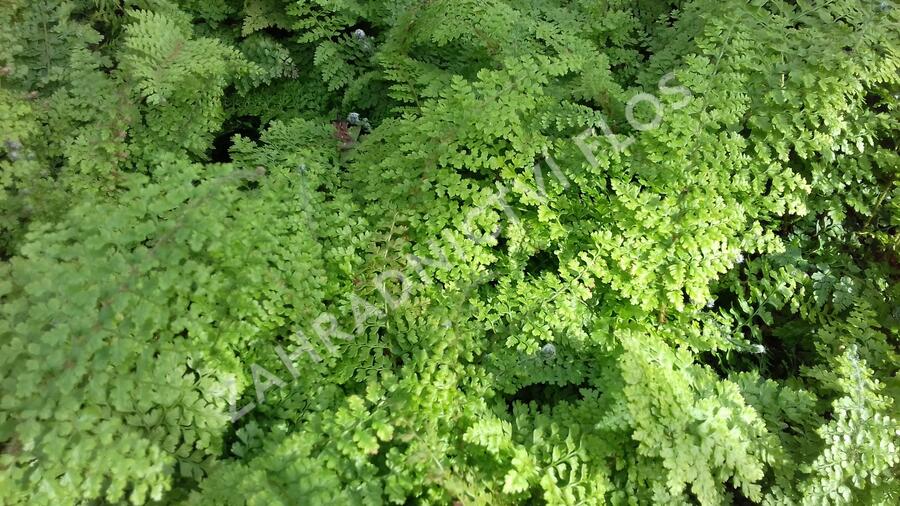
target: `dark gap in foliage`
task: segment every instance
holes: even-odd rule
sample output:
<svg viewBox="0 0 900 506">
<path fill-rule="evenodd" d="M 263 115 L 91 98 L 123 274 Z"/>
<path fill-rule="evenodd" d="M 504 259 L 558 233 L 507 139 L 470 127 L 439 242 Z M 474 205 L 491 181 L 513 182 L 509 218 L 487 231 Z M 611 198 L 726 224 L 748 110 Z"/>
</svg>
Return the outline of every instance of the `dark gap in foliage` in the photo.
<svg viewBox="0 0 900 506">
<path fill-rule="evenodd" d="M 191 362 L 186 362 L 185 366 L 186 370 L 185 376 L 190 376 L 193 380 L 195 384 L 199 384 L 202 376 L 200 370 L 192 366 Z M 189 333 L 186 328 L 176 335 L 176 337 L 181 337 L 185 339 L 189 339 Z"/>
<path fill-rule="evenodd" d="M 250 191 L 258 189 L 260 185 L 258 180 L 245 180 L 243 184 L 238 187 L 238 191 Z"/>
<path fill-rule="evenodd" d="M 237 434 L 238 429 L 250 422 L 249 418 L 253 416 L 253 410 L 239 423 L 229 423 L 222 433 L 222 449 L 221 458 L 229 458 L 234 456 L 231 452 L 232 447 L 240 440 Z M 251 401 L 250 396 L 236 399 L 235 409 L 238 410 L 247 403 Z M 245 394 L 253 391 L 252 384 L 250 389 L 245 390 Z"/>
<path fill-rule="evenodd" d="M 236 134 L 248 138 L 254 141 L 258 141 L 260 137 L 261 119 L 256 116 L 242 116 L 229 119 L 223 126 L 221 133 L 213 140 L 213 147 L 209 155 L 210 161 L 217 163 L 228 163 L 232 161 L 231 156 L 229 151 L 232 145 L 232 139 Z"/>
<path fill-rule="evenodd" d="M 284 347 L 292 342 L 290 338 L 291 334 L 290 330 L 287 326 L 283 325 L 275 330 L 272 336 L 275 344 Z M 292 309 L 293 306 L 289 304 L 285 304 L 285 308 L 291 307 Z"/>
<path fill-rule="evenodd" d="M 725 494 L 730 500 L 728 503 L 734 506 L 751 506 L 757 504 L 756 502 L 752 501 L 744 496 L 739 488 L 735 487 L 733 483 L 729 481 L 723 482 L 723 487 Z M 696 504 L 701 504 L 698 500 Z M 692 497 L 695 497 L 692 492 Z"/>
<path fill-rule="evenodd" d="M 460 167 L 455 169 L 456 171 L 463 179 L 480 181 L 484 181 L 485 177 L 476 171 L 473 170 L 466 167 Z M 467 155 L 471 154 L 464 151 L 463 154 Z"/>
<path fill-rule="evenodd" d="M 394 367 L 399 368 L 403 366 L 406 362 L 403 357 L 403 355 L 394 353 L 390 348 L 386 346 L 383 350 L 382 354 L 390 360 Z M 383 338 L 382 328 L 379 328 L 375 334 L 379 336 L 379 340 Z"/>
<path fill-rule="evenodd" d="M 788 310 L 773 311 L 773 327 L 764 327 L 762 335 L 765 349 L 765 360 L 768 365 L 766 377 L 771 379 L 786 380 L 800 375 L 800 368 L 802 364 L 809 364 L 815 359 L 816 352 L 812 345 L 813 341 L 810 337 L 816 331 L 809 323 L 799 319 Z"/>
<path fill-rule="evenodd" d="M 765 187 L 762 193 L 762 195 L 768 195 L 772 192 L 772 188 L 773 180 L 770 178 L 768 178 L 765 183 Z"/>
<path fill-rule="evenodd" d="M 878 146 L 884 149 L 891 151 L 897 151 L 897 147 L 898 148 L 896 139 L 892 137 L 885 136 L 878 139 Z"/>
<path fill-rule="evenodd" d="M 489 62 L 494 61 L 488 50 L 469 41 L 455 40 L 440 48 L 429 46 L 415 45 L 408 50 L 407 54 L 425 64 L 432 65 L 438 69 L 459 75 L 469 81 L 477 81 L 477 73 L 486 67 Z M 453 57 L 448 57 L 446 51 L 452 51 Z"/>
<path fill-rule="evenodd" d="M 697 354 L 697 362 L 708 366 L 720 377 L 727 377 L 730 371 L 735 371 L 734 367 L 727 358 L 725 354 L 706 351 Z"/>
<path fill-rule="evenodd" d="M 270 36 L 279 42 L 286 43 L 292 40 L 296 35 L 296 33 L 277 26 L 268 26 L 260 31 L 265 34 Z"/>
<path fill-rule="evenodd" d="M 377 36 L 380 30 L 377 29 L 376 26 L 367 20 L 363 19 L 359 19 L 357 23 L 353 25 L 348 28 L 348 32 L 351 34 L 357 30 L 361 30 L 365 33 L 367 37 Z"/>
<path fill-rule="evenodd" d="M 506 237 L 502 235 L 499 235 L 496 239 L 497 244 L 496 244 L 495 248 L 504 252 L 507 248 L 508 241 Z"/>
<path fill-rule="evenodd" d="M 816 351 L 804 343 L 811 342 L 809 334 L 815 330 L 807 323 L 798 319 L 788 310 L 772 311 L 773 325 L 768 325 L 758 319 L 748 322 L 748 325 L 755 325 L 760 329 L 762 345 L 765 351 L 759 354 L 746 350 L 737 349 L 727 353 L 715 352 L 705 352 L 700 355 L 700 362 L 709 365 L 721 378 L 739 372 L 758 371 L 766 378 L 777 380 L 786 380 L 799 375 L 801 364 L 809 363 Z M 747 342 L 755 342 L 746 326 L 742 330 Z"/>
<path fill-rule="evenodd" d="M 329 190 L 328 186 L 324 182 L 315 189 L 315 193 L 322 194 L 322 202 L 331 202 L 334 200 L 333 195 Z"/>
<path fill-rule="evenodd" d="M 578 105 L 591 109 L 591 110 L 605 113 L 606 111 L 602 109 L 602 106 L 591 99 L 578 97 L 572 100 L 572 103 Z M 574 136 L 573 133 L 570 137 Z M 576 135 L 579 132 L 575 132 Z"/>
<path fill-rule="evenodd" d="M 513 413 L 513 406 L 517 401 L 526 404 L 533 402 L 537 405 L 543 407 L 551 407 L 565 400 L 576 400 L 581 398 L 581 389 L 590 387 L 590 383 L 558 385 L 542 382 L 528 385 L 521 388 L 514 394 L 510 396 L 505 396 L 505 400 L 508 412 Z"/>
<path fill-rule="evenodd" d="M 370 462 L 375 468 L 379 470 L 379 474 L 386 474 L 391 472 L 387 459 L 388 459 L 388 452 L 392 449 L 396 447 L 395 445 L 385 444 L 384 450 L 376 453 L 371 457 Z"/>
<path fill-rule="evenodd" d="M 549 251 L 540 250 L 528 258 L 525 267 L 525 272 L 536 277 L 540 276 L 541 273 L 546 272 L 557 273 L 559 270 L 559 259 L 555 253 Z"/>
<path fill-rule="evenodd" d="M 875 113 L 882 114 L 888 113 L 887 103 L 886 98 L 873 90 L 867 93 L 864 98 L 866 106 Z"/>
</svg>

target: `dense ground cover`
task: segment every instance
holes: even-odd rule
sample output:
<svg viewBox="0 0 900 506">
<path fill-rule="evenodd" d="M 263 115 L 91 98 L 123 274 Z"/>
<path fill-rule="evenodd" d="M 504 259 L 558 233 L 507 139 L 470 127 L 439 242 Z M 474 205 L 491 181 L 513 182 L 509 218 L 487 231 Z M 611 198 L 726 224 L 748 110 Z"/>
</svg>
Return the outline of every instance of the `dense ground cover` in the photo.
<svg viewBox="0 0 900 506">
<path fill-rule="evenodd" d="M 0 504 L 376 505 L 381 504 L 898 504 L 900 273 L 900 116 L 900 7 L 890 0 L 635 0 L 3 0 L 0 14 Z"/>
</svg>

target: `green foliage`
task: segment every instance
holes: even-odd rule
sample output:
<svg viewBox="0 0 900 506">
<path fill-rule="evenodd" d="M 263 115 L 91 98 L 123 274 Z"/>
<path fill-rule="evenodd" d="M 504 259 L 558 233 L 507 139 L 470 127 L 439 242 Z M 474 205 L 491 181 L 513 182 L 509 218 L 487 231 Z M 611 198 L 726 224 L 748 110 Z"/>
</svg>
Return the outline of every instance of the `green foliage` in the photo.
<svg viewBox="0 0 900 506">
<path fill-rule="evenodd" d="M 847 502 L 862 489 L 873 503 L 889 503 L 897 499 L 897 491 L 890 486 L 893 475 L 892 469 L 900 460 L 896 443 L 900 430 L 900 423 L 887 413 L 893 401 L 879 394 L 880 386 L 878 381 L 871 378 L 871 372 L 857 355 L 856 347 L 852 346 L 845 354 L 836 357 L 838 379 L 837 385 L 844 395 L 833 402 L 833 419 L 817 431 L 826 445 L 823 451 L 809 467 L 812 478 L 802 486 L 803 502 L 810 504 L 842 504 Z"/>
<path fill-rule="evenodd" d="M 900 5 L 866 0 L 417 1 L 299 0 L 8 0 L 0 12 L 0 504 L 325 504 L 346 505 L 895 504 L 899 501 L 900 280 L 900 115 Z"/>
</svg>

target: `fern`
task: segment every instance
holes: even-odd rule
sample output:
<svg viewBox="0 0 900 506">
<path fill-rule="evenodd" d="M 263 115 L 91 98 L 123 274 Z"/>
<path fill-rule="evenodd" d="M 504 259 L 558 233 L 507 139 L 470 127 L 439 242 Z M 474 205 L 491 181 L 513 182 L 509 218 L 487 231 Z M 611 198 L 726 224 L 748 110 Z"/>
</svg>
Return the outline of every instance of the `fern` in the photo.
<svg viewBox="0 0 900 506">
<path fill-rule="evenodd" d="M 579 504 L 896 504 L 897 440 L 900 216 L 897 151 L 900 50 L 897 3 L 856 0 L 515 1 L 197 0 L 9 0 L 0 7 L 0 484 L 3 504 L 413 504 L 434 505 Z"/>
</svg>

